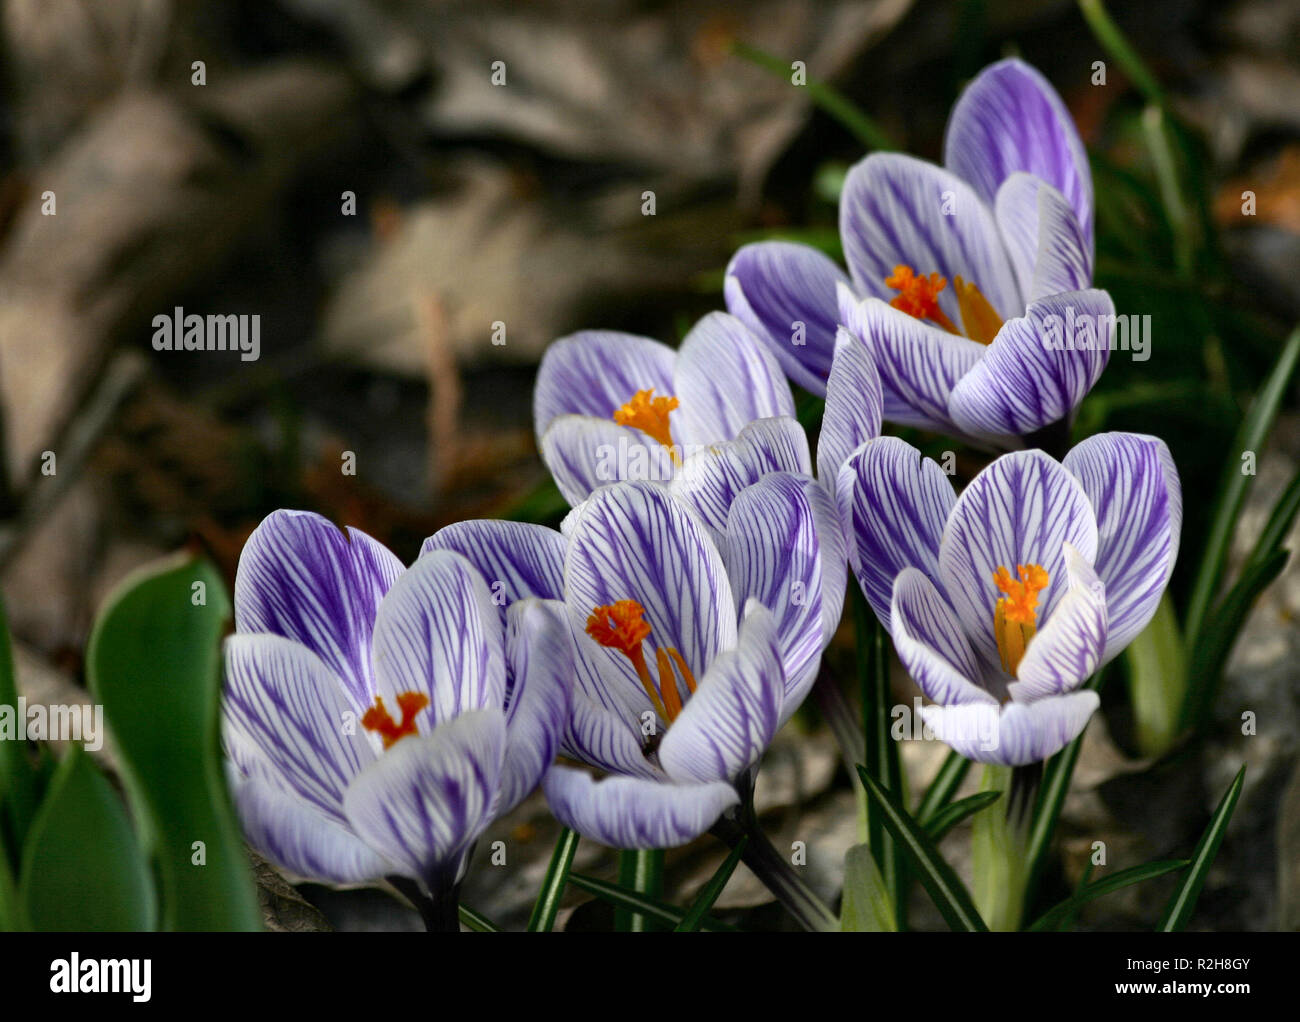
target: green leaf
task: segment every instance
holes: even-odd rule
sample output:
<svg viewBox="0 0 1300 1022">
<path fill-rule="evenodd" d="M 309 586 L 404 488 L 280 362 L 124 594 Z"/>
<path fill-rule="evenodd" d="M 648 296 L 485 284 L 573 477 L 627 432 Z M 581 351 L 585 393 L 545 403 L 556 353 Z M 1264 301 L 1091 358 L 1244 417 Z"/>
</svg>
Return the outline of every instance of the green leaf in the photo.
<svg viewBox="0 0 1300 1022">
<path fill-rule="evenodd" d="M 579 839 L 579 834 L 567 828 L 562 828 L 527 925 L 527 932 L 548 932 L 552 930 L 563 894 L 570 877 L 570 870 Z"/>
<path fill-rule="evenodd" d="M 987 930 L 964 885 L 940 854 L 924 831 L 905 810 L 894 794 L 884 789 L 863 766 L 859 765 L 858 771 L 873 805 L 873 814 L 879 817 L 907 858 L 911 868 L 929 893 L 935 905 L 953 930 L 972 932 Z"/>
<path fill-rule="evenodd" d="M 458 910 L 461 923 L 471 930 L 477 932 L 500 932 L 500 928 L 486 917 L 464 905 L 459 905 Z"/>
<path fill-rule="evenodd" d="M 846 932 L 890 932 L 898 930 L 890 893 L 870 852 L 869 846 L 865 843 L 850 847 L 845 858 L 845 880 L 841 912 L 841 931 Z"/>
<path fill-rule="evenodd" d="M 1157 79 L 1149 70 L 1129 41 L 1110 17 L 1102 0 L 1079 0 L 1079 6 L 1092 32 L 1105 49 L 1151 103 L 1163 104 L 1163 93 Z"/>
<path fill-rule="evenodd" d="M 120 799 L 81 747 L 74 744 L 58 769 L 27 837 L 18 887 L 19 918 L 38 931 L 140 931 L 153 929 L 156 905 L 146 859 Z"/>
<path fill-rule="evenodd" d="M 1007 802 L 993 810 L 980 814 L 974 820 L 971 837 L 972 875 L 972 899 L 987 926 L 993 931 L 1008 932 L 1019 930 L 1025 902 L 1027 867 L 1025 834 L 1023 829 L 1007 819 Z M 1010 790 L 1016 768 L 994 764 L 984 764 L 980 791 L 1001 793 Z"/>
<path fill-rule="evenodd" d="M 1282 545 L 1300 508 L 1300 470 L 1292 478 L 1287 487 L 1274 506 L 1267 523 L 1246 562 L 1246 568 L 1270 558 L 1278 549 L 1283 549 Z"/>
<path fill-rule="evenodd" d="M 1191 919 L 1198 898 L 1220 846 L 1243 786 L 1246 769 L 1244 764 L 1220 802 L 1193 853 L 1189 870 L 1167 904 L 1162 918 L 1157 928 L 1161 932 L 1181 931 Z"/>
<path fill-rule="evenodd" d="M 661 898 L 664 856 L 663 850 L 637 850 L 621 850 L 619 880 L 623 886 L 654 899 Z M 644 916 L 621 909 L 615 911 L 615 932 L 643 932 L 653 928 Z"/>
<path fill-rule="evenodd" d="M 996 802 L 1002 795 L 1002 791 L 982 791 L 959 801 L 942 807 L 921 825 L 932 842 L 937 845 L 947 833 L 964 820 Z"/>
<path fill-rule="evenodd" d="M 1198 727 L 1207 720 L 1212 710 L 1224 666 L 1238 634 L 1258 596 L 1274 581 L 1284 568 L 1289 556 L 1287 550 L 1275 550 L 1268 559 L 1248 566 L 1203 628 L 1192 649 L 1188 671 L 1190 681 L 1181 719 L 1185 725 Z"/>
<path fill-rule="evenodd" d="M 1082 885 L 1075 894 L 1054 906 L 1037 919 L 1027 930 L 1036 932 L 1061 929 L 1084 904 L 1117 890 L 1185 868 L 1190 860 L 1159 860 L 1122 870 L 1094 884 Z"/>
<path fill-rule="evenodd" d="M 925 826 L 942 808 L 948 804 L 960 786 L 970 768 L 971 761 L 955 751 L 950 751 L 936 776 L 927 789 L 915 814 L 916 819 Z"/>
<path fill-rule="evenodd" d="M 1291 333 L 1268 378 L 1257 394 L 1236 436 L 1219 485 L 1217 501 L 1184 621 L 1184 634 L 1188 644 L 1195 643 L 1200 635 L 1215 594 L 1219 590 L 1221 574 L 1234 528 L 1253 476 L 1242 474 L 1240 456 L 1247 451 L 1259 453 L 1264 446 L 1300 356 L 1300 327 Z"/>
<path fill-rule="evenodd" d="M 161 927 L 166 930 L 261 930 L 261 914 L 247 854 L 226 790 L 218 744 L 219 642 L 231 610 L 221 578 L 209 561 L 178 555 L 131 574 L 108 598 L 93 629 L 87 652 L 87 673 L 92 693 L 102 705 L 118 749 L 122 775 L 147 847 L 155 858 L 161 882 Z"/>
<path fill-rule="evenodd" d="M 700 929 L 707 913 L 721 894 L 740 861 L 749 839 L 745 834 L 739 840 L 721 865 L 700 890 L 689 909 L 675 928 L 675 932 L 694 932 Z"/>
<path fill-rule="evenodd" d="M 0 857 L 7 857 L 6 865 L 10 874 L 18 867 L 20 850 L 36 808 L 37 794 L 37 777 L 22 741 L 0 739 Z M 0 599 L 0 713 L 7 711 L 17 716 L 18 701 L 10 637 L 4 605 Z"/>
<path fill-rule="evenodd" d="M 569 878 L 570 884 L 616 906 L 629 909 L 675 927 L 686 918 L 686 912 L 676 907 L 645 897 L 616 884 L 578 873 L 570 873 Z M 708 931 L 734 932 L 734 928 L 706 916 L 699 928 Z"/>
</svg>

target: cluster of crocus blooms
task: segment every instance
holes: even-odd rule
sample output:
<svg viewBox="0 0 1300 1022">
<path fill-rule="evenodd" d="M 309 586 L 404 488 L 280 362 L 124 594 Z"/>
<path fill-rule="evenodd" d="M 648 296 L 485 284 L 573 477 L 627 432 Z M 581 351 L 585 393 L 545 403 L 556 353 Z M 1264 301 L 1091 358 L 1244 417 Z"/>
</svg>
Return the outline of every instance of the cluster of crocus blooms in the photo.
<svg viewBox="0 0 1300 1022">
<path fill-rule="evenodd" d="M 614 848 L 665 848 L 695 839 L 743 802 L 765 748 L 810 691 L 841 615 L 849 569 L 928 703 L 922 713 L 941 739 L 970 759 L 1019 767 L 1050 757 L 1083 731 L 1098 702 L 1082 683 L 1135 637 L 1153 615 L 1175 564 L 1181 520 L 1181 490 L 1167 447 L 1154 437 L 1112 432 L 1086 440 L 1059 459 L 1034 447 L 1035 433 L 1069 422 L 1108 360 L 1110 297 L 1092 287 L 1092 188 L 1083 148 L 1060 99 L 1037 72 L 1015 59 L 988 67 L 965 91 L 949 120 L 943 168 L 897 154 L 870 155 L 848 174 L 840 212 L 848 274 L 811 248 L 776 242 L 745 246 L 732 259 L 724 287 L 729 312 L 706 315 L 676 349 L 645 337 L 591 330 L 557 340 L 543 356 L 533 402 L 539 450 L 571 510 L 559 529 L 490 519 L 461 522 L 432 535 L 409 570 L 371 538 L 302 513 L 276 512 L 250 538 L 240 563 L 235 598 L 238 632 L 226 644 L 225 740 L 237 803 L 251 843 L 293 874 L 342 882 L 404 876 L 432 894 L 455 887 L 481 831 L 540 783 L 558 820 Z M 941 467 L 881 428 L 884 421 L 942 432 L 1004 451 L 958 493 Z M 825 399 L 815 466 L 787 378 Z M 1077 344 L 1051 334 L 1064 321 L 1095 333 Z"/>
</svg>

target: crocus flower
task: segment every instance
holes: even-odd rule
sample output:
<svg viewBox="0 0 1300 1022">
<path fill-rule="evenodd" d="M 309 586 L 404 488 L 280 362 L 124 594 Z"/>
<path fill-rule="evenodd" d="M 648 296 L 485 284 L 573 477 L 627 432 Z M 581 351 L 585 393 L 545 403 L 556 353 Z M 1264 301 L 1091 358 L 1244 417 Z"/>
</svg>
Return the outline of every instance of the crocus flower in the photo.
<svg viewBox="0 0 1300 1022">
<path fill-rule="evenodd" d="M 1127 433 L 1098 434 L 1074 447 L 1060 463 L 1037 449 L 1008 453 L 990 463 L 957 497 L 943 470 L 900 439 L 887 437 L 867 442 L 850 457 L 838 476 L 840 505 L 850 537 L 850 563 L 873 610 L 892 636 L 901 662 L 932 704 L 922 708 L 923 719 L 951 748 L 976 761 L 1017 766 L 1045 760 L 1081 733 L 1099 702 L 1095 692 L 1079 688 L 1097 668 L 1121 652 L 1152 617 L 1174 567 L 1181 526 L 1181 488 L 1166 445 L 1155 437 Z"/>
<path fill-rule="evenodd" d="M 538 595 L 563 598 L 575 653 L 574 698 L 563 753 L 609 775 L 598 781 L 586 770 L 557 764 L 543 785 L 556 818 L 579 832 L 616 848 L 660 848 L 682 844 L 706 831 L 739 797 L 734 783 L 756 763 L 773 735 L 805 697 L 843 604 L 844 556 L 823 557 L 821 533 L 838 543 L 829 496 L 807 475 L 768 473 L 733 497 L 722 530 L 713 530 L 663 485 L 641 482 L 602 486 L 568 516 L 564 535 L 540 527 L 488 521 L 458 523 L 429 538 L 424 549 L 462 551 L 507 599 Z"/>
<path fill-rule="evenodd" d="M 1090 288 L 1093 255 L 1091 178 L 1082 144 L 1058 95 L 1038 72 L 1014 58 L 989 66 L 970 84 L 952 111 L 946 135 L 944 168 L 894 152 L 867 156 L 848 173 L 841 199 L 840 227 L 848 275 L 828 257 L 804 245 L 769 241 L 741 247 L 728 266 L 725 288 L 727 307 L 766 341 L 791 380 L 815 393 L 824 393 L 840 326 L 870 349 L 882 377 L 885 420 L 1017 447 L 1013 440 L 1069 416 L 1100 375 L 1108 359 L 1115 311 L 1107 293 Z"/>
<path fill-rule="evenodd" d="M 583 501 L 596 487 L 615 481 L 645 480 L 667 482 L 676 476 L 693 454 L 717 442 L 734 440 L 751 422 L 785 416 L 786 424 L 776 432 L 771 449 L 763 448 L 764 434 L 749 438 L 766 462 L 778 468 L 798 469 L 790 459 L 789 436 L 797 429 L 791 392 L 777 361 L 745 325 L 726 313 L 714 312 L 697 322 L 677 351 L 652 339 L 611 331 L 587 330 L 558 340 L 548 347 L 540 365 L 534 395 L 534 415 L 539 449 L 560 490 L 571 505 Z"/>
<path fill-rule="evenodd" d="M 278 510 L 260 523 L 241 554 L 235 589 L 236 634 L 227 639 L 222 729 L 235 801 L 250 845 L 293 874 L 331 882 L 361 882 L 394 875 L 419 882 L 434 898 L 457 884 L 474 841 L 489 823 L 528 795 L 552 761 L 567 717 L 572 648 L 556 638 L 564 608 L 535 599 L 516 603 L 505 621 L 481 576 L 464 558 L 447 550 L 423 557 L 408 571 L 383 545 L 356 529 L 341 530 L 316 514 Z"/>
</svg>

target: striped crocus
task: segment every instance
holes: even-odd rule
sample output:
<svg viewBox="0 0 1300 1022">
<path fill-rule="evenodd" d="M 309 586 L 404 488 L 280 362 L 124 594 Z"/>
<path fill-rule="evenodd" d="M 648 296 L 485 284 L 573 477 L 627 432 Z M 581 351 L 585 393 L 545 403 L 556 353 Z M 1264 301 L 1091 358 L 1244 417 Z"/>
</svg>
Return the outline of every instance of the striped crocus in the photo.
<svg viewBox="0 0 1300 1022">
<path fill-rule="evenodd" d="M 663 485 L 641 482 L 603 486 L 569 515 L 563 534 L 535 526 L 488 521 L 460 522 L 431 537 L 424 549 L 462 551 L 506 599 L 539 595 L 563 599 L 576 660 L 572 708 L 563 752 L 606 776 L 598 780 L 586 769 L 556 765 L 543 784 L 554 814 L 569 827 L 616 848 L 659 848 L 680 845 L 708 830 L 740 797 L 735 783 L 754 766 L 777 729 L 797 708 L 814 680 L 822 651 L 840 616 L 845 578 L 842 552 L 824 558 L 821 534 L 839 550 L 840 538 L 828 495 L 809 476 L 769 473 L 731 500 L 723 529 L 713 530 Z"/>
<path fill-rule="evenodd" d="M 1114 323 L 1112 302 L 1105 292 L 1090 288 L 1093 256 L 1092 183 L 1084 149 L 1061 99 L 1037 71 L 1014 58 L 989 66 L 970 84 L 952 111 L 945 140 L 945 168 L 897 153 L 871 154 L 850 170 L 841 198 L 840 228 L 848 275 L 818 250 L 787 242 L 763 242 L 742 247 L 729 264 L 725 287 L 728 309 L 765 339 L 792 381 L 816 393 L 825 392 L 839 326 L 846 327 L 875 357 L 883 383 L 885 420 L 1016 447 L 1014 439 L 1069 417 L 1107 364 Z"/>
<path fill-rule="evenodd" d="M 1125 648 L 1152 617 L 1174 567 L 1181 526 L 1181 488 L 1166 445 L 1157 438 L 1127 432 L 1096 435 L 1073 448 L 1060 463 L 1037 449 L 1008 453 L 990 463 L 957 497 L 944 471 L 903 441 L 889 436 L 865 443 L 847 460 L 838 477 L 840 507 L 849 535 L 849 561 L 873 610 L 892 636 L 901 662 L 932 704 L 922 708 L 925 721 L 951 748 L 976 761 L 1014 766 L 1038 762 L 1056 753 L 1081 732 L 1098 704 L 1096 693 L 1080 689 L 1086 678 Z"/>
<path fill-rule="evenodd" d="M 693 456 L 720 442 L 734 441 L 752 422 L 779 418 L 766 429 L 746 435 L 745 448 L 770 468 L 799 470 L 791 445 L 798 430 L 790 388 L 775 358 L 743 323 L 728 314 L 716 312 L 703 317 L 688 334 L 677 351 L 652 339 L 611 331 L 587 330 L 558 340 L 548 347 L 540 364 L 534 395 L 534 417 L 539 449 L 563 496 L 574 506 L 603 484 L 634 480 L 667 482 L 683 471 Z"/>
<path fill-rule="evenodd" d="M 480 574 L 462 557 L 447 550 L 423 557 L 409 570 L 385 547 L 357 529 L 342 530 L 316 514 L 278 510 L 258 525 L 241 554 L 235 589 L 236 633 L 225 643 L 223 734 L 235 800 L 249 842 L 267 858 L 299 876 L 349 884 L 391 876 L 412 881 L 455 922 L 455 891 L 474 841 L 489 823 L 530 793 L 552 761 L 568 714 L 571 645 L 556 638 L 563 607 L 540 600 L 519 601 L 504 620 Z"/>
</svg>

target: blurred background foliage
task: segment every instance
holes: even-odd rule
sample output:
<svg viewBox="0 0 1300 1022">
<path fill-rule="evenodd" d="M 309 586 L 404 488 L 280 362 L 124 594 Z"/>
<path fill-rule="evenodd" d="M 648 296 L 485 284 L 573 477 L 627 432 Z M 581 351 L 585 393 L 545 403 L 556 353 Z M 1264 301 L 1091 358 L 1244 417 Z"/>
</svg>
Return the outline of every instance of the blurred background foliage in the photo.
<svg viewBox="0 0 1300 1022">
<path fill-rule="evenodd" d="M 1170 617 L 1224 620 L 1228 586 L 1264 562 L 1236 609 L 1245 631 L 1218 636 L 1223 666 L 1188 674 L 1203 704 L 1194 741 L 1175 720 L 1154 747 L 1133 715 L 1140 685 L 1111 682 L 1082 752 L 1041 896 L 1045 909 L 1075 888 L 1092 840 L 1105 840 L 1119 865 L 1187 854 L 1244 760 L 1251 768 L 1195 924 L 1223 929 L 1300 927 L 1300 575 L 1285 553 L 1300 445 L 1294 388 L 1283 378 L 1270 401 L 1251 486 L 1223 504 L 1222 484 L 1240 464 L 1247 411 L 1282 359 L 1300 298 L 1300 9 L 1287 0 L 1156 0 L 1111 11 L 1138 60 L 1117 58 L 1088 23 L 1098 6 L 1053 0 L 758 0 L 754 3 L 386 0 L 121 0 L 0 0 L 0 391 L 4 452 L 0 483 L 0 584 L 9 608 L 18 689 L 37 701 L 85 700 L 94 616 L 126 574 L 181 546 L 204 551 L 228 584 L 247 533 L 274 507 L 307 507 L 370 532 L 410 561 L 424 536 L 459 518 L 499 514 L 555 523 L 564 509 L 535 454 L 529 389 L 544 344 L 569 331 L 598 325 L 676 341 L 697 316 L 720 305 L 722 269 L 735 246 L 758 237 L 793 236 L 838 254 L 836 200 L 844 171 L 870 147 L 889 145 L 938 159 L 947 111 L 966 80 L 989 60 L 1016 53 L 1042 69 L 1065 97 L 1089 149 L 1097 198 L 1097 283 L 1113 293 L 1118 312 L 1152 317 L 1149 361 L 1117 353 L 1075 422 L 1075 438 L 1110 428 L 1154 433 L 1168 441 L 1183 479 L 1186 519 Z M 809 842 L 812 883 L 834 898 L 855 826 L 853 782 L 812 709 L 773 748 L 758 802 L 774 835 Z M 465 900 L 504 925 L 523 925 L 545 870 L 555 826 L 536 799 L 496 828 L 519 856 L 516 870 L 472 872 Z M 275 928 L 416 926 L 385 897 L 288 883 L 258 864 L 263 920 Z M 152 352 L 150 320 L 172 310 L 261 315 L 261 358 Z M 1172 882 L 1166 878 L 1083 908 L 1078 925 L 1119 928 L 1155 918 Z M 684 905 L 723 858 L 703 843 L 668 856 L 664 897 Z M 740 867 L 714 910 L 731 922 L 779 926 L 781 917 Z M 570 888 L 558 925 L 608 925 L 612 907 Z M 913 792 L 939 770 L 944 750 L 907 742 L 901 756 Z M 1201 560 L 1219 512 L 1227 529 L 1207 600 Z M 969 878 L 968 825 L 945 837 L 944 854 Z M 609 876 L 612 857 L 582 844 L 575 868 Z M 829 669 L 853 677 L 848 630 L 827 655 Z M 804 60 L 812 87 L 772 71 Z M 984 456 L 960 451 L 959 477 L 978 471 Z M 892 696 L 907 703 L 916 692 L 895 670 Z M 948 448 L 941 438 L 908 435 L 930 452 Z M 656 192 L 656 216 L 641 215 L 643 191 Z M 495 60 L 505 61 L 506 86 L 490 84 Z M 56 193 L 57 215 L 41 215 L 44 192 Z M 914 925 L 943 924 L 921 904 Z M 1256 734 L 1241 734 L 1244 711 L 1256 714 Z M 339 470 L 347 451 L 356 453 L 356 476 Z"/>
</svg>

